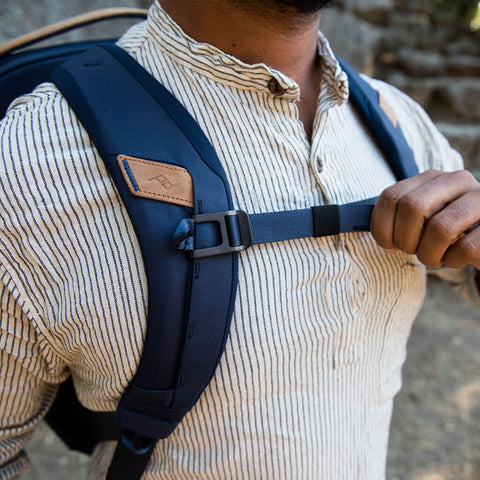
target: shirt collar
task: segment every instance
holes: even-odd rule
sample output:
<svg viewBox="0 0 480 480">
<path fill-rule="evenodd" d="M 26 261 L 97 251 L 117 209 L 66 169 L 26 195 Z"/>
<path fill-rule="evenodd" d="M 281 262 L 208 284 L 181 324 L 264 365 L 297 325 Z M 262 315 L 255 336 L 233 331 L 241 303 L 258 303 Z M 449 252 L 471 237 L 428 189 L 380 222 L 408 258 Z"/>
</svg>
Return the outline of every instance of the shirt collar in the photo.
<svg viewBox="0 0 480 480">
<path fill-rule="evenodd" d="M 149 37 L 157 46 L 161 50 L 176 62 L 191 70 L 213 79 L 215 81 L 238 89 L 249 90 L 254 90 L 279 97 L 288 100 L 298 100 L 300 93 L 297 83 L 282 73 L 264 64 L 247 64 L 212 45 L 198 42 L 186 34 L 181 28 L 163 9 L 158 0 L 156 0 L 149 12 L 147 23 L 147 30 Z M 318 51 L 324 65 L 323 76 L 323 84 L 327 89 L 334 103 L 341 104 L 348 100 L 348 81 L 332 51 L 328 41 L 323 34 L 319 31 L 318 44 Z"/>
</svg>

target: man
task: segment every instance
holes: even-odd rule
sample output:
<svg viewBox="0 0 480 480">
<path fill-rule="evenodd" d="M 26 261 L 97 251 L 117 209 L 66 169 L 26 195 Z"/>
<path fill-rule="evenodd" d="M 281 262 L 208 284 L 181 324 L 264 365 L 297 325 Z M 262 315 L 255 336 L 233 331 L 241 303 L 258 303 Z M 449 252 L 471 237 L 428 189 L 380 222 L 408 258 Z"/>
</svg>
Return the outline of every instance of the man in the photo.
<svg viewBox="0 0 480 480">
<path fill-rule="evenodd" d="M 400 387 L 406 340 L 424 296 L 425 266 L 462 268 L 456 274 L 465 293 L 480 303 L 474 266 L 480 267 L 480 186 L 468 172 L 442 173 L 461 169 L 461 161 L 418 106 L 387 84 L 370 81 L 394 113 L 414 153 L 421 175 L 398 183 L 348 101 L 348 81 L 318 29 L 323 2 L 276 0 L 163 0 L 153 5 L 147 22 L 133 27 L 119 43 L 176 96 L 199 123 L 215 148 L 227 174 L 237 208 L 253 213 L 303 208 L 326 203 L 346 203 L 382 194 L 372 216 L 372 235 L 360 233 L 255 246 L 240 256 L 239 288 L 229 340 L 214 377 L 193 410 L 167 440 L 159 442 L 148 465 L 145 479 L 384 479 L 388 432 L 394 395 Z M 14 478 L 28 467 L 22 447 L 53 401 L 57 384 L 72 374 L 80 400 L 91 410 L 113 411 L 134 374 L 140 358 L 145 327 L 146 286 L 138 246 L 122 204 L 93 145 L 54 86 L 46 83 L 13 104 L 1 127 L 0 269 L 1 303 L 0 478 Z M 89 479 L 103 478 L 115 445 L 101 443 L 93 455 Z"/>
</svg>

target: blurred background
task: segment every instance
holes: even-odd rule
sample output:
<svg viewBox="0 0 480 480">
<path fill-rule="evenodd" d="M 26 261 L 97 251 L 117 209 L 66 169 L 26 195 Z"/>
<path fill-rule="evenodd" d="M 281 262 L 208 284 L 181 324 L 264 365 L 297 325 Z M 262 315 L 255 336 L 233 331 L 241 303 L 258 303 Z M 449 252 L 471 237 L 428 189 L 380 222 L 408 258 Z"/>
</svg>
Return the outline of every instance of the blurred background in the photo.
<svg viewBox="0 0 480 480">
<path fill-rule="evenodd" d="M 422 105 L 454 147 L 462 153 L 467 168 L 480 178 L 480 13 L 478 0 L 337 0 L 334 5 L 323 13 L 321 27 L 329 39 L 335 52 L 361 71 L 394 84 Z M 480 480 L 480 312 L 441 282 L 433 278 L 429 282 L 428 294 L 425 305 L 414 326 L 409 343 L 409 355 L 404 370 L 404 387 L 396 399 L 391 432 L 387 476 L 388 480 Z M 0 43 L 59 20 L 97 8 L 124 6 L 149 8 L 151 0 L 0 0 Z M 43 424 L 29 443 L 28 451 L 33 463 L 32 472 L 22 477 L 28 480 L 78 480 L 86 478 L 87 457 L 68 451 Z M 92 26 L 80 32 L 71 32 L 64 37 L 69 40 L 118 36 L 132 23 L 123 20 L 107 26 Z"/>
</svg>

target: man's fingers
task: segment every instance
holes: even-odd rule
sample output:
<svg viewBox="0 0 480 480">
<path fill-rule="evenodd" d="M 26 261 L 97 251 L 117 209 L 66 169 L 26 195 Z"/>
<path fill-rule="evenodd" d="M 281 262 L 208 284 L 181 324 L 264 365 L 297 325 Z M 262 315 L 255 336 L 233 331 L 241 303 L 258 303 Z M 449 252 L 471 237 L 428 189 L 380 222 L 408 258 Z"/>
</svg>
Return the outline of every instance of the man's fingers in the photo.
<svg viewBox="0 0 480 480">
<path fill-rule="evenodd" d="M 463 265 L 469 263 L 470 258 L 470 254 L 464 256 L 463 264 L 460 260 L 461 254 L 468 242 L 464 243 L 460 241 L 477 227 L 480 221 L 480 189 L 477 189 L 464 195 L 455 201 L 449 204 L 426 222 L 425 227 L 420 239 L 416 253 L 420 261 L 424 264 L 431 267 L 439 267 L 447 261 L 445 257 L 447 250 L 452 252 L 451 260 Z M 458 245 L 459 249 L 454 248 Z M 467 237 L 471 239 L 475 237 Z"/>
<path fill-rule="evenodd" d="M 458 235 L 477 221 L 476 214 L 479 208 L 478 195 L 465 197 L 462 201 L 457 201 L 473 189 L 478 193 L 478 185 L 469 172 L 461 171 L 439 175 L 405 194 L 399 201 L 394 224 L 394 243 L 397 248 L 409 254 L 416 254 L 428 230 L 433 230 L 433 238 L 428 236 L 427 248 L 436 248 L 430 253 L 440 259 L 443 253 Z M 453 202 L 457 202 L 454 207 L 450 207 Z"/>
<path fill-rule="evenodd" d="M 376 203 L 372 214 L 371 225 L 371 231 L 375 239 L 380 246 L 386 249 L 392 249 L 396 248 L 394 241 L 394 229 L 396 216 L 399 203 L 405 195 L 429 181 L 443 174 L 441 172 L 430 170 L 413 177 L 399 182 L 385 190 L 380 196 Z"/>
<path fill-rule="evenodd" d="M 403 181 L 385 190 L 376 203 L 372 217 L 371 227 L 373 235 L 379 245 L 386 249 L 399 249 L 407 253 L 416 254 L 421 262 L 428 266 L 438 267 L 448 261 L 462 266 L 466 264 L 466 259 L 480 261 L 475 255 L 475 248 L 469 243 L 477 241 L 476 225 L 480 222 L 480 185 L 468 171 L 449 172 L 427 171 L 415 177 Z M 469 234 L 466 239 L 461 238 L 465 233 Z"/>
<path fill-rule="evenodd" d="M 460 268 L 469 264 L 473 265 L 478 269 L 480 269 L 480 227 L 478 226 L 463 236 L 449 248 L 446 251 L 442 260 L 442 264 L 448 267 L 455 268 Z"/>
</svg>

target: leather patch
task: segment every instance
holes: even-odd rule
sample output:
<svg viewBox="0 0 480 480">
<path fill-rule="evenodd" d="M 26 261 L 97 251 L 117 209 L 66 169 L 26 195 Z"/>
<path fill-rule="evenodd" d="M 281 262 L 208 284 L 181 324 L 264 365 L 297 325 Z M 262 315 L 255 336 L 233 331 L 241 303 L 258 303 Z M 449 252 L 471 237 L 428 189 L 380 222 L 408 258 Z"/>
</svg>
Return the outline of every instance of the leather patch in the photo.
<svg viewBox="0 0 480 480">
<path fill-rule="evenodd" d="M 188 171 L 182 167 L 134 157 L 119 155 L 117 158 L 124 177 L 133 195 L 174 204 L 182 206 L 193 207 L 194 203 L 193 198 L 193 181 Z"/>
<path fill-rule="evenodd" d="M 395 113 L 380 94 L 379 95 L 379 105 L 395 127 L 397 127 L 398 123 L 398 121 Z"/>
</svg>

